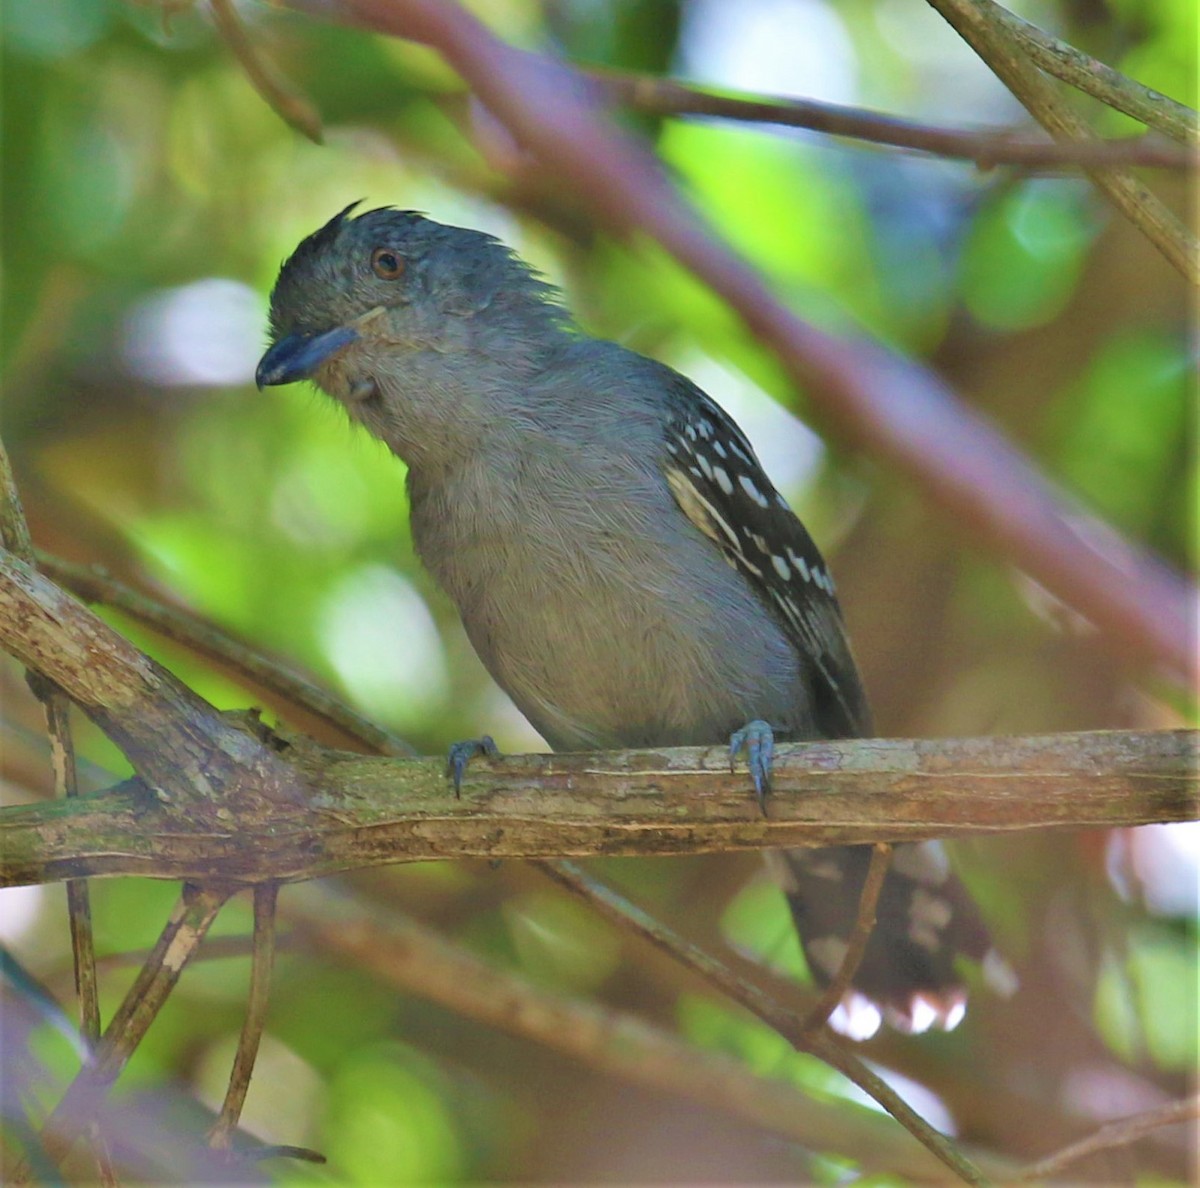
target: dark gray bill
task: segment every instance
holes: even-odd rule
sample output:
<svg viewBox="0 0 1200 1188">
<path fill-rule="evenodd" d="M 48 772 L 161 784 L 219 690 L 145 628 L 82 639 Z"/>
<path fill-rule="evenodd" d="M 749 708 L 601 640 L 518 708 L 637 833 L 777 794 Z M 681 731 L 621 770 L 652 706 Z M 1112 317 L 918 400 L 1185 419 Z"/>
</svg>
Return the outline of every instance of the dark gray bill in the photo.
<svg viewBox="0 0 1200 1188">
<path fill-rule="evenodd" d="M 269 348 L 260 361 L 256 371 L 257 388 L 286 384 L 306 378 L 325 360 L 360 336 L 352 327 L 339 327 L 310 337 L 291 333 Z"/>
</svg>

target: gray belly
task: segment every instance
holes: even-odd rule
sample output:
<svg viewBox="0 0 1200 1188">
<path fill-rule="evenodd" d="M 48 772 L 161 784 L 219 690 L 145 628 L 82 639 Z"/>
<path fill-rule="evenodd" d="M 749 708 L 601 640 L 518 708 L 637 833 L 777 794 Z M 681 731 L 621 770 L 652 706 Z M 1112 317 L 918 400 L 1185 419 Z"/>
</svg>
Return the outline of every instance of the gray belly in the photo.
<svg viewBox="0 0 1200 1188">
<path fill-rule="evenodd" d="M 472 644 L 492 675 L 555 750 L 718 743 L 751 718 L 764 718 L 783 733 L 804 734 L 810 717 L 799 659 L 777 625 L 750 588 L 699 533 L 666 543 L 653 535 L 571 534 L 568 545 L 525 527 L 473 540 L 461 534 L 450 551 L 443 542 L 417 538 L 424 560 L 457 605 Z"/>
</svg>

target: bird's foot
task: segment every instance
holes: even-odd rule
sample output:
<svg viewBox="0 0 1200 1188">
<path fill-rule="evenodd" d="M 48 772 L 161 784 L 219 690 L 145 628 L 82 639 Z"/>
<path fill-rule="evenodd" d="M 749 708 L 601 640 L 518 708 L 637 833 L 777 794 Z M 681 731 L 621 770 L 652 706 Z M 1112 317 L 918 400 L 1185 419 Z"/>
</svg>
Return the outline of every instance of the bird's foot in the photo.
<svg viewBox="0 0 1200 1188">
<path fill-rule="evenodd" d="M 496 758 L 500 753 L 498 748 L 491 736 L 485 735 L 477 739 L 469 739 L 452 744 L 448 753 L 447 774 L 452 777 L 456 799 L 461 796 L 461 784 L 463 776 L 471 759 L 479 755 Z"/>
<path fill-rule="evenodd" d="M 729 748 L 730 770 L 734 770 L 737 757 L 744 747 L 746 751 L 749 770 L 754 784 L 755 793 L 761 810 L 766 815 L 766 797 L 770 790 L 770 778 L 775 742 L 772 727 L 765 720 L 755 719 L 731 735 Z"/>
</svg>

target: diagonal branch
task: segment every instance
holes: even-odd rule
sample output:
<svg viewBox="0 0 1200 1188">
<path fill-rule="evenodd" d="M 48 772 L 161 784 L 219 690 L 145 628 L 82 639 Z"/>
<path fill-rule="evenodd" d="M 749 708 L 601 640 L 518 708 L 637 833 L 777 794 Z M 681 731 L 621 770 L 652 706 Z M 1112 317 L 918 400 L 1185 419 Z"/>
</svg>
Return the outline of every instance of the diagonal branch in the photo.
<svg viewBox="0 0 1200 1188">
<path fill-rule="evenodd" d="M 1090 1155 L 1131 1144 L 1162 1127 L 1200 1119 L 1200 1095 L 1172 1102 L 1161 1107 L 1109 1123 L 1092 1134 L 1021 1170 L 1017 1178 L 1022 1181 L 1046 1179 L 1060 1175 L 1064 1168 Z"/>
<path fill-rule="evenodd" d="M 209 8 L 219 35 L 237 59 L 251 84 L 268 105 L 290 126 L 316 144 L 324 142 L 319 113 L 306 97 L 294 89 L 285 77 L 263 56 L 243 25 L 232 0 L 209 0 Z"/>
<path fill-rule="evenodd" d="M 995 19 L 1005 27 L 1037 67 L 1111 107 L 1187 146 L 1196 146 L 1198 132 L 1196 111 L 1132 79 L 1049 34 L 1006 9 L 993 12 Z"/>
<path fill-rule="evenodd" d="M 825 1025 L 830 1010 L 815 1018 L 824 1001 L 824 995 L 815 1009 L 802 1016 L 777 1001 L 699 946 L 688 941 L 613 890 L 596 881 L 571 862 L 537 864 L 555 882 L 583 898 L 611 922 L 639 936 L 693 972 L 773 1029 L 798 1051 L 808 1052 L 831 1065 L 864 1091 L 965 1182 L 976 1185 L 987 1183 L 978 1168 L 911 1108 L 904 1099 L 853 1055 Z M 880 863 L 880 879 L 887 865 Z M 869 894 L 864 887 L 864 903 Z"/>
<path fill-rule="evenodd" d="M 258 739 L 219 716 L 213 707 L 49 580 L 11 553 L 0 552 L 0 646 L 69 695 L 126 754 L 142 779 L 162 802 L 176 800 L 198 815 L 221 815 L 225 799 L 277 799 L 296 805 L 303 803 L 304 789 L 297 784 L 297 773 Z"/>
<path fill-rule="evenodd" d="M 217 1150 L 229 1150 L 240 1119 L 265 1026 L 271 978 L 276 948 L 276 913 L 278 885 L 273 883 L 258 884 L 254 890 L 254 924 L 249 999 L 225 1097 L 218 1117 L 208 1133 L 208 1144 Z"/>
<path fill-rule="evenodd" d="M 1001 16 L 1006 11 L 992 0 L 928 0 L 1037 120 L 1058 140 L 1066 142 L 1095 140 L 1094 134 L 1057 92 L 1053 84 L 1028 61 L 1021 44 L 1015 40 Z M 1120 212 L 1136 225 L 1180 273 L 1194 284 L 1200 284 L 1200 251 L 1195 239 L 1156 196 L 1126 170 L 1087 168 L 1090 178 Z"/>
</svg>

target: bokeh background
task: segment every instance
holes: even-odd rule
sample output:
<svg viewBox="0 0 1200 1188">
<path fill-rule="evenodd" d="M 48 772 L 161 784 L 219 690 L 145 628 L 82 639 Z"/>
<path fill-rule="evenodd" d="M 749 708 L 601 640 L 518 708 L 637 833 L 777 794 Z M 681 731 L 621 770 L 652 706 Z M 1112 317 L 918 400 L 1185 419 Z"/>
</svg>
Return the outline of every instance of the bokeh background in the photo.
<svg viewBox="0 0 1200 1188">
<path fill-rule="evenodd" d="M 250 34 L 322 114 L 325 145 L 304 141 L 257 97 L 202 10 L 103 0 L 6 0 L 3 9 L 3 429 L 37 545 L 195 610 L 315 678 L 428 753 L 486 729 L 509 751 L 543 746 L 481 669 L 451 609 L 413 559 L 401 465 L 312 389 L 253 390 L 271 281 L 295 243 L 352 200 L 396 205 L 497 233 L 562 287 L 583 326 L 682 369 L 735 415 L 833 563 L 881 734 L 942 736 L 1188 724 L 1193 707 L 1150 673 L 1123 670 L 1086 622 L 929 507 L 901 476 L 836 440 L 732 314 L 660 251 L 608 239 L 561 184 L 531 168 L 506 173 L 455 75 L 424 49 L 239 3 Z M 1078 175 L 992 171 L 799 133 L 714 122 L 627 117 L 710 219 L 803 315 L 835 330 L 868 332 L 927 363 L 1093 510 L 1180 569 L 1190 569 L 1194 349 L 1185 283 Z M 329 1155 L 327 1167 L 269 1164 L 280 1182 L 385 1183 L 479 1180 L 823 1179 L 833 1182 L 853 1165 L 794 1147 L 716 1113 L 630 1087 L 390 989 L 298 941 L 284 951 L 245 1126 L 266 1141 L 307 1144 Z M 977 992 L 966 1022 L 950 1036 L 882 1036 L 863 1047 L 938 1126 L 1018 1159 L 1036 1157 L 1107 1120 L 1184 1095 L 1196 1062 L 1196 829 L 1173 827 L 962 842 L 953 853 L 1023 984 L 1010 1001 Z M 865 105 L 939 124 L 1025 126 L 1021 108 L 930 8 L 913 0 L 492 0 L 472 7 L 507 40 L 583 63 L 665 72 L 716 85 Z M 771 1076 L 863 1109 L 847 1085 L 598 920 L 523 865 L 427 864 L 344 877 L 334 889 L 367 913 L 407 912 L 493 962 L 559 991 L 629 1009 Z M 750 856 L 597 863 L 595 868 L 699 941 L 753 952 L 806 981 L 781 897 Z M 218 1104 L 241 1020 L 248 961 L 235 940 L 190 971 L 132 1063 L 120 1093 L 168 1087 L 184 1101 Z M 1183 102 L 1195 99 L 1196 14 L 1191 0 L 1024 0 L 1017 12 Z M 61 887 L 0 892 L 0 934 L 38 976 L 69 1001 L 69 945 Z M 0 665 L 4 797 L 13 803 L 49 794 L 45 741 L 16 664 Z M 93 883 L 99 952 L 109 958 L 150 944 L 178 888 L 122 879 Z M 1187 1137 L 1179 1127 L 1087 1167 L 1091 1177 L 1161 1183 L 1185 1178 Z M 227 674 L 113 614 L 109 618 L 221 708 L 262 700 Z M 87 788 L 127 772 L 121 754 L 81 718 L 77 737 Z M 46 1104 L 74 1069 L 69 1048 L 50 1033 L 39 1039 Z M 102 1002 L 109 1011 L 133 975 L 117 960 L 104 964 Z M 1097 131 L 1135 132 L 1131 121 L 1079 99 Z M 1180 212 L 1189 198 L 1178 175 L 1153 174 L 1152 186 Z M 250 909 L 235 901 L 216 932 L 244 937 Z"/>
</svg>

